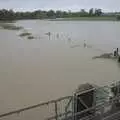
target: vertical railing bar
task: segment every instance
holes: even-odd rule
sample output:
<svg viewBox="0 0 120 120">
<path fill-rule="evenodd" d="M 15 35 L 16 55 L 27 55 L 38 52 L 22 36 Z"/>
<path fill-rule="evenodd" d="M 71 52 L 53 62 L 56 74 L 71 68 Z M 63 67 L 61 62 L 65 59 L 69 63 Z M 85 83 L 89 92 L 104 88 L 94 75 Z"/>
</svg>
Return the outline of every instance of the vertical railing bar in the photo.
<svg viewBox="0 0 120 120">
<path fill-rule="evenodd" d="M 58 120 L 58 113 L 57 102 L 53 103 L 55 104 L 55 112 L 56 120 Z"/>
<path fill-rule="evenodd" d="M 67 113 L 68 109 L 69 106 L 72 100 L 72 99 L 71 97 L 66 107 L 65 108 L 65 113 Z M 65 119 L 67 120 L 67 114 L 65 114 Z"/>
<path fill-rule="evenodd" d="M 96 104 L 96 94 L 97 90 L 95 89 L 93 97 L 93 105 L 91 106 L 95 106 Z"/>
<path fill-rule="evenodd" d="M 77 111 L 77 103 L 76 99 L 76 95 L 75 93 L 72 101 L 72 120 L 76 120 L 76 118 L 75 114 Z"/>
</svg>

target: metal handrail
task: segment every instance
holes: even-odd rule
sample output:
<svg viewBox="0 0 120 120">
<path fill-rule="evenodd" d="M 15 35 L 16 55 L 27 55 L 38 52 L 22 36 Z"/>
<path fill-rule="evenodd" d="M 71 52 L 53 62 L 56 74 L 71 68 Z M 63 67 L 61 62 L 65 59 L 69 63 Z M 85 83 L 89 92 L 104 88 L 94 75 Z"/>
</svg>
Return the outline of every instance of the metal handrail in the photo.
<svg viewBox="0 0 120 120">
<path fill-rule="evenodd" d="M 6 113 L 0 115 L 0 119 L 1 118 L 15 114 L 19 114 L 19 113 L 33 109 L 46 105 L 53 103 L 54 103 L 67 99 L 72 98 L 72 96 L 65 96 L 67 97 L 62 97 L 58 99 L 49 101 L 47 102 L 42 103 L 31 106 L 20 109 L 16 110 Z"/>
<path fill-rule="evenodd" d="M 120 100 L 120 98 L 119 89 L 118 92 L 116 96 L 110 100 L 106 102 L 107 101 L 101 102 L 100 106 L 99 104 L 97 105 L 95 105 L 80 112 L 74 113 L 74 112 L 73 108 L 74 109 L 72 105 L 72 108 L 72 110 L 68 110 L 69 105 L 72 103 L 72 104 L 73 105 L 74 100 L 76 96 L 76 94 L 77 94 L 80 92 L 77 92 L 73 95 L 75 96 L 69 96 L 58 98 L 60 99 L 53 100 L 46 102 L 38 104 L 31 106 L 30 106 L 20 109 L 9 112 L 8 113 L 0 114 L 0 119 L 4 117 L 13 115 L 14 114 L 19 114 L 19 113 L 33 109 L 46 105 L 48 106 L 50 104 L 54 104 L 55 110 L 55 115 L 51 117 L 50 117 L 46 120 L 50 120 L 54 119 L 58 120 L 60 118 L 65 117 L 65 118 L 69 117 L 74 118 L 74 117 L 82 114 L 89 111 L 96 110 L 94 111 L 99 111 L 103 108 L 108 105 L 108 106 L 113 104 L 118 100 Z M 58 109 L 58 104 L 56 103 L 59 103 L 64 100 L 69 100 L 66 106 L 64 106 L 65 108 L 64 107 L 65 111 L 62 113 L 63 112 L 59 113 L 57 109 Z M 92 89 L 81 92 L 80 93 L 81 94 L 83 94 L 92 90 L 94 90 L 95 91 L 105 87 L 107 88 L 108 87 L 110 88 L 111 86 L 110 84 L 110 86 L 106 86 L 97 88 L 92 88 Z M 114 84 L 116 88 L 117 87 L 117 83 L 119 82 L 115 82 Z M 89 117 L 91 116 L 86 116 Z M 119 83 L 118 85 L 120 85 Z M 85 119 L 84 117 L 83 119 Z"/>
</svg>

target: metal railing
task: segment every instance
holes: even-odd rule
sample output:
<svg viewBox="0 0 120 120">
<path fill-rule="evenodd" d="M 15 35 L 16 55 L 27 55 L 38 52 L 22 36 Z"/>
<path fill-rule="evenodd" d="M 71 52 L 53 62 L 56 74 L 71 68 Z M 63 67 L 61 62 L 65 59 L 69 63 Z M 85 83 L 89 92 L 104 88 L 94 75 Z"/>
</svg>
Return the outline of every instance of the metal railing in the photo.
<svg viewBox="0 0 120 120">
<path fill-rule="evenodd" d="M 53 100 L 43 103 L 31 106 L 16 110 L 6 113 L 0 115 L 0 120 L 115 120 L 120 117 L 120 82 L 117 82 L 113 83 L 108 86 L 101 87 L 97 89 L 94 89 L 95 91 L 100 90 L 105 88 L 105 90 L 106 92 L 106 89 L 110 89 L 114 91 L 114 95 L 115 94 L 113 98 L 109 99 L 109 101 L 101 100 L 99 100 L 99 104 L 97 104 L 80 112 L 75 113 L 74 108 L 75 103 L 74 102 L 75 96 L 69 96 L 58 98 L 60 99 Z M 80 117 L 84 115 L 82 114 L 86 114 L 85 115 L 84 117 Z M 88 91 L 84 91 L 85 94 L 85 92 L 89 92 Z M 86 113 L 91 113 L 87 115 Z M 81 93 L 82 94 L 84 93 L 83 92 Z"/>
<path fill-rule="evenodd" d="M 72 98 L 74 97 L 70 96 L 65 96 L 67 97 L 62 97 L 58 99 L 54 100 L 53 100 L 46 102 L 31 106 L 16 110 L 6 113 L 0 115 L 0 120 L 15 120 L 13 119 L 25 120 L 30 117 L 30 119 L 28 120 L 30 120 L 36 119 L 34 120 L 39 120 L 41 117 L 41 120 L 48 119 L 48 118 L 52 118 L 53 115 L 54 117 L 54 119 L 57 120 L 64 117 L 66 115 L 58 116 L 61 114 L 65 113 L 69 111 L 69 113 L 73 111 L 70 110 L 72 110 L 71 105 L 70 105 L 72 101 Z M 32 119 L 32 116 L 34 118 Z"/>
</svg>

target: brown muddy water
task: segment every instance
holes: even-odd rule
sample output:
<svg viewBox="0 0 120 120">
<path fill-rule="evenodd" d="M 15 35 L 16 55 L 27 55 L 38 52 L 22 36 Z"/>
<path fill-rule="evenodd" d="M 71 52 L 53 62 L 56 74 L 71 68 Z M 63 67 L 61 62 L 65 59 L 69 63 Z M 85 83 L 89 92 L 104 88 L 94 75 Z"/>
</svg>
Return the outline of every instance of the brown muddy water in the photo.
<svg viewBox="0 0 120 120">
<path fill-rule="evenodd" d="M 116 47 L 120 48 L 120 22 L 99 22 L 69 21 L 50 21 L 30 20 L 27 21 L 19 21 L 15 24 L 19 25 L 25 28 L 25 30 L 31 33 L 35 36 L 35 39 L 29 40 L 25 37 L 20 38 L 19 35 L 22 31 L 18 31 L 6 30 L 0 29 L 0 113 L 8 112 L 12 110 L 18 109 L 27 106 L 32 105 L 46 101 L 58 98 L 62 96 L 71 95 L 73 91 L 77 88 L 79 84 L 86 83 L 86 82 L 93 83 L 99 85 L 104 85 L 116 80 L 120 80 L 120 65 L 116 61 L 104 59 L 99 59 L 93 60 L 92 57 L 97 56 L 103 53 L 108 52 L 112 52 Z M 28 117 L 24 120 L 37 120 L 35 117 L 31 118 Z M 44 33 L 51 32 L 51 36 L 50 38 Z M 84 39 L 88 47 L 84 49 Z M 12 118 L 9 120 L 22 120 L 19 118 Z"/>
</svg>

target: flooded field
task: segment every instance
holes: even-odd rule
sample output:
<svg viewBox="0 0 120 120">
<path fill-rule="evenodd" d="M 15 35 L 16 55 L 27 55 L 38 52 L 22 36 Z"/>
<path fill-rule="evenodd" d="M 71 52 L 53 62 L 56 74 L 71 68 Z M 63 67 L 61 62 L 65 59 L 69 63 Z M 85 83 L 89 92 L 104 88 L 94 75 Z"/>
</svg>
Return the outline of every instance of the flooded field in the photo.
<svg viewBox="0 0 120 120">
<path fill-rule="evenodd" d="M 50 21 L 30 20 L 27 21 L 19 21 L 13 24 L 23 27 L 25 32 L 26 31 L 34 36 L 34 39 L 27 39 L 26 37 L 22 37 L 18 36 L 23 32 L 23 30 L 15 31 L 3 29 L 0 29 L 0 92 L 0 113 L 8 112 L 8 111 L 46 101 L 57 98 L 62 96 L 71 95 L 73 91 L 77 88 L 79 84 L 86 83 L 86 82 L 93 83 L 99 85 L 103 85 L 116 80 L 120 80 L 120 66 L 115 60 L 105 59 L 91 59 L 95 56 L 108 52 L 112 52 L 116 47 L 120 48 L 120 33 L 119 35 L 120 27 L 120 22 L 100 22 L 66 21 Z M 88 45 L 84 49 L 84 41 Z M 51 33 L 50 37 L 45 34 L 49 32 Z"/>
</svg>

